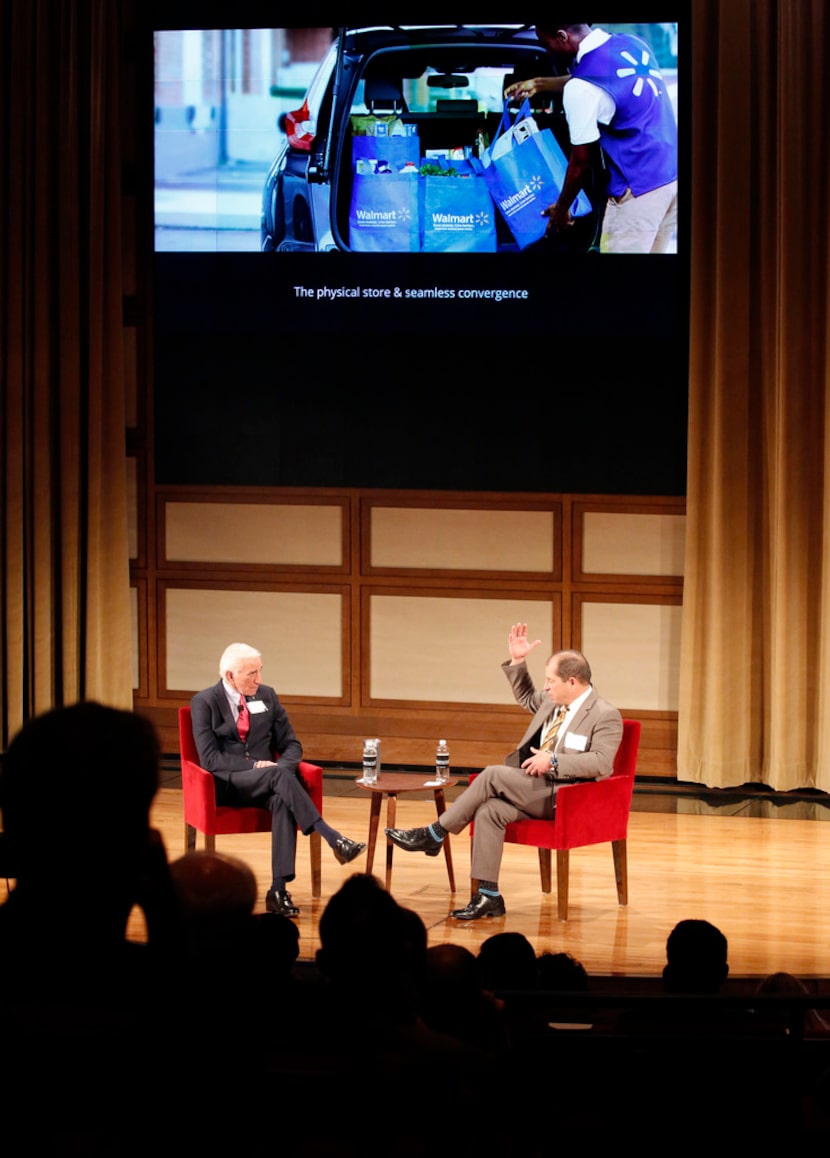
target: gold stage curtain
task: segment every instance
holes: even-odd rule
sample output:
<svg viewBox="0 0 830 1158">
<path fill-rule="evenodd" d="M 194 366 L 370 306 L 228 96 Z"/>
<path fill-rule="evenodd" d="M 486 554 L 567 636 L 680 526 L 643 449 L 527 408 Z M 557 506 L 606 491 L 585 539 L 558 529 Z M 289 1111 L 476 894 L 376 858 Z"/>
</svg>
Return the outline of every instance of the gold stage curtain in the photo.
<svg viewBox="0 0 830 1158">
<path fill-rule="evenodd" d="M 122 9 L 119 0 L 5 0 L 0 11 L 0 156 L 0 311 L 2 567 L 0 571 L 2 747 L 27 717 L 87 697 L 125 708 L 132 706 L 131 641 L 127 522 L 121 227 L 121 176 L 119 68 Z"/>
<path fill-rule="evenodd" d="M 826 0 L 695 0 L 693 6 L 692 174 L 693 178 L 690 394 L 687 551 L 682 640 L 678 756 L 678 778 L 723 788 L 758 781 L 782 790 L 808 786 L 830 791 L 830 476 L 827 431 L 828 343 L 828 189 L 830 185 L 830 14 Z"/>
</svg>

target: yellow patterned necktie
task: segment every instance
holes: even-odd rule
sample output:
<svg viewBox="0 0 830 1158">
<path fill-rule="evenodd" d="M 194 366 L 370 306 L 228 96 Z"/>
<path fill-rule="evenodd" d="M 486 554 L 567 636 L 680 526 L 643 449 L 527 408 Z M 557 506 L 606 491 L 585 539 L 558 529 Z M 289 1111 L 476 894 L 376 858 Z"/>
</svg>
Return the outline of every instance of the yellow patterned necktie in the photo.
<svg viewBox="0 0 830 1158">
<path fill-rule="evenodd" d="M 553 752 L 555 747 L 558 734 L 567 713 L 567 707 L 564 705 L 560 705 L 557 710 L 550 728 L 547 734 L 541 743 L 540 750 L 544 751 Z"/>
</svg>

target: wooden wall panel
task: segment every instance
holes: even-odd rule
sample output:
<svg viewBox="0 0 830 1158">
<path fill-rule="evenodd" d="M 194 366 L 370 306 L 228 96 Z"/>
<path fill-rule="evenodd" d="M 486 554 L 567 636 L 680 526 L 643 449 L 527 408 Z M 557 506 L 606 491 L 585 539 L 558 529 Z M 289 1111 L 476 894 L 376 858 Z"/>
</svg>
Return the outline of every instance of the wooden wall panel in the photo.
<svg viewBox="0 0 830 1158">
<path fill-rule="evenodd" d="M 338 505 L 234 503 L 167 502 L 165 506 L 165 559 L 170 562 L 288 565 L 310 567 L 328 566 L 340 567 L 343 554 L 342 508 Z"/>
<path fill-rule="evenodd" d="M 371 594 L 366 614 L 369 622 L 369 701 L 398 701 L 461 705 L 467 703 L 498 704 L 504 700 L 507 685 L 499 665 L 508 657 L 507 634 L 510 623 L 521 621 L 534 623 L 533 633 L 544 642 L 531 656 L 533 677 L 543 679 L 544 661 L 553 649 L 555 611 L 552 602 L 522 599 L 476 598 L 465 592 L 450 596 L 424 595 Z"/>
<path fill-rule="evenodd" d="M 552 573 L 554 565 L 554 517 L 552 511 L 444 509 L 379 506 L 372 507 L 370 527 L 370 561 L 373 568 L 491 571 L 497 574 L 527 572 Z"/>
<path fill-rule="evenodd" d="M 261 651 L 263 658 L 263 679 L 288 696 L 343 699 L 343 596 L 337 593 L 180 588 L 172 585 L 166 588 L 164 607 L 165 653 L 164 685 L 167 690 L 197 690 L 216 682 L 219 677 L 218 665 L 222 652 L 230 642 L 245 642 Z"/>
<path fill-rule="evenodd" d="M 130 592 L 131 640 L 131 652 L 132 686 L 134 692 L 140 692 L 142 686 L 141 673 L 141 663 L 142 653 L 146 654 L 146 650 L 141 647 L 141 633 L 140 598 L 141 594 L 138 587 L 132 585 Z"/>
<path fill-rule="evenodd" d="M 139 543 L 138 492 L 138 463 L 134 457 L 127 457 L 127 506 L 128 528 L 128 547 L 130 560 L 137 560 L 139 555 Z"/>
<path fill-rule="evenodd" d="M 558 647 L 582 645 L 594 667 L 598 689 L 643 724 L 640 773 L 675 776 L 677 662 L 682 591 L 682 502 L 676 498 L 370 491 L 167 487 L 137 498 L 138 540 L 148 545 L 135 563 L 138 686 L 134 702 L 158 725 L 166 751 L 176 751 L 175 708 L 218 677 L 218 658 L 226 643 L 239 638 L 263 650 L 266 679 L 277 687 L 308 753 L 321 762 L 358 762 L 364 735 L 382 736 L 384 761 L 405 766 L 432 763 L 437 736 L 448 736 L 455 768 L 476 768 L 502 759 L 524 729 L 524 713 L 514 704 L 500 668 L 511 623 L 524 620 L 543 642 L 530 660 L 534 677 L 541 683 L 545 658 Z M 292 541 L 287 548 L 273 543 L 286 533 Z M 240 540 L 228 529 L 245 528 Z"/>
<path fill-rule="evenodd" d="M 681 615 L 681 606 L 640 602 L 598 601 L 592 597 L 581 601 L 582 648 L 590 658 L 595 682 L 605 696 L 622 710 L 646 710 L 676 712 L 678 703 Z"/>
<path fill-rule="evenodd" d="M 585 573 L 660 576 L 682 576 L 684 567 L 685 516 L 670 514 L 628 513 L 616 511 L 585 511 L 583 526 L 583 568 Z"/>
</svg>

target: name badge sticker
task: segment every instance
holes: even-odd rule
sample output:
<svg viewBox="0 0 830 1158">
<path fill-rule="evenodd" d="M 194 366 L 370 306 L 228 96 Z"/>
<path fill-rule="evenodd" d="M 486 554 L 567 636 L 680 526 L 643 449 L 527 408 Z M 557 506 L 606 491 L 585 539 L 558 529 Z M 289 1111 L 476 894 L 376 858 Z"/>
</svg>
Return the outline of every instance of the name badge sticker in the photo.
<svg viewBox="0 0 830 1158">
<path fill-rule="evenodd" d="M 248 701 L 248 709 L 250 714 L 261 714 L 267 712 L 268 708 L 264 701 Z"/>
<path fill-rule="evenodd" d="M 569 750 L 582 752 L 586 750 L 588 741 L 587 735 L 577 734 L 566 732 L 564 739 L 564 747 Z"/>
</svg>

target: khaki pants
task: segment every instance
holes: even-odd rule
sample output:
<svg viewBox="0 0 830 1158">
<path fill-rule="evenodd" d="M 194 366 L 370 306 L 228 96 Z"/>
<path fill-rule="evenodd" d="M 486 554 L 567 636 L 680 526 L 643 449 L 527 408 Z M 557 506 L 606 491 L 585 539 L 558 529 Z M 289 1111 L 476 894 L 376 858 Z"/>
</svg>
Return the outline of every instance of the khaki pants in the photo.
<svg viewBox="0 0 830 1158">
<path fill-rule="evenodd" d="M 474 819 L 475 825 L 472 848 L 471 877 L 475 879 L 497 881 L 503 850 L 505 828 L 508 823 L 529 818 L 552 819 L 554 814 L 554 786 L 547 778 L 530 777 L 520 769 L 505 765 L 487 766 L 465 792 L 461 794 L 440 818 L 441 825 L 452 833 L 458 833 Z"/>
<path fill-rule="evenodd" d="M 603 253 L 676 253 L 677 203 L 677 180 L 636 197 L 629 190 L 620 198 L 609 198 L 603 221 L 600 248 Z"/>
</svg>

